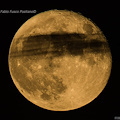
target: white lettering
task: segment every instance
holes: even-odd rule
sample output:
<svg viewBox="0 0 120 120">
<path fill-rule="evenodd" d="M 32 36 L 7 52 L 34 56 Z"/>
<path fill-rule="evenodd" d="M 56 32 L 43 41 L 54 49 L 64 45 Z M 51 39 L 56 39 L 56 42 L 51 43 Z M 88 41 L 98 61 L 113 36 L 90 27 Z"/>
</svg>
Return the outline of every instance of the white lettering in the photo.
<svg viewBox="0 0 120 120">
<path fill-rule="evenodd" d="M 120 120 L 120 116 L 115 116 L 114 119 L 116 120 Z"/>
<path fill-rule="evenodd" d="M 19 13 L 19 10 L 10 10 L 10 13 Z"/>
<path fill-rule="evenodd" d="M 0 10 L 0 13 L 36 13 L 38 11 L 34 10 Z"/>
</svg>

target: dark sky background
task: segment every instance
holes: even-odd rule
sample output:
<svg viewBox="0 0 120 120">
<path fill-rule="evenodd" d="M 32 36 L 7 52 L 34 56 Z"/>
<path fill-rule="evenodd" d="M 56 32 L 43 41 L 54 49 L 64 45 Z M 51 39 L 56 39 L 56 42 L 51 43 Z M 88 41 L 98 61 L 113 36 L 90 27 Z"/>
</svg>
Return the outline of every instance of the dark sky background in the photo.
<svg viewBox="0 0 120 120">
<path fill-rule="evenodd" d="M 0 58 L 1 74 L 1 83 L 0 87 L 1 91 L 0 100 L 0 119 L 3 120 L 2 119 L 6 120 L 7 119 L 11 120 L 20 118 L 23 119 L 29 119 L 31 118 L 35 120 L 38 119 L 50 119 L 55 120 L 66 119 L 64 120 L 72 119 L 77 120 L 75 119 L 84 120 L 114 120 L 115 115 L 116 116 L 120 116 L 120 85 L 119 87 L 120 81 L 119 69 L 120 67 L 120 42 L 119 38 L 120 18 L 119 12 L 120 10 L 118 4 L 120 4 L 113 1 L 110 4 L 110 1 L 106 3 L 98 1 L 90 3 L 86 2 L 85 3 L 81 2 L 71 1 L 64 3 L 66 2 L 59 1 L 47 3 L 47 1 L 44 2 L 46 3 L 40 3 L 39 2 L 37 6 L 33 5 L 36 3 L 31 3 L 30 5 L 26 5 L 24 6 L 20 4 L 19 7 L 15 6 L 16 7 L 10 5 L 7 7 L 3 7 L 7 5 L 2 5 L 2 7 L 0 7 L 0 10 L 34 10 L 38 11 L 34 14 L 0 14 L 1 41 L 0 48 L 1 54 Z M 12 81 L 9 71 L 8 64 L 8 54 L 10 45 L 13 38 L 15 34 L 22 24 L 27 20 L 36 14 L 43 12 L 47 10 L 51 10 L 52 9 L 56 9 L 60 10 L 64 9 L 71 10 L 75 12 L 79 12 L 83 14 L 85 17 L 89 18 L 102 30 L 108 41 L 111 50 L 112 56 L 112 66 L 111 75 L 107 85 L 106 86 L 102 93 L 93 101 L 87 105 L 79 109 L 63 112 L 55 112 L 43 109 L 36 106 L 24 98 L 19 92 L 16 88 Z"/>
</svg>

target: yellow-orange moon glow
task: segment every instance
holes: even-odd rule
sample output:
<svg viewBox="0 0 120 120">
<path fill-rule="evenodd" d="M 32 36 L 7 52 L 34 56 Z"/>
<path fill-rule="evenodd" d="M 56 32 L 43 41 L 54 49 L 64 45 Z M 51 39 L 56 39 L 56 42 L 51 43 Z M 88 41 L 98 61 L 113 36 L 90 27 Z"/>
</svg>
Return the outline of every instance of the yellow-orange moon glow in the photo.
<svg viewBox="0 0 120 120">
<path fill-rule="evenodd" d="M 24 23 L 16 33 L 12 41 L 9 52 L 9 68 L 11 76 L 15 85 L 20 92 L 26 99 L 30 101 L 36 105 L 45 109 L 56 111 L 66 111 L 76 109 L 81 107 L 89 103 L 95 99 L 102 91 L 105 87 L 108 81 L 110 75 L 111 69 L 111 53 L 107 41 L 105 37 L 99 28 L 89 19 L 80 14 L 71 11 L 63 10 L 49 10 L 34 16 Z"/>
</svg>

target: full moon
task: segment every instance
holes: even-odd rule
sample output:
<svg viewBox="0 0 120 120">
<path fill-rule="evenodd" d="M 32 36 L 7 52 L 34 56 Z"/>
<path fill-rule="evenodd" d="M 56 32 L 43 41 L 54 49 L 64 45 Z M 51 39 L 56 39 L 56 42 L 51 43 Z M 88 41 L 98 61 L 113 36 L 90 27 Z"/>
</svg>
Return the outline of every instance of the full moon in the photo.
<svg viewBox="0 0 120 120">
<path fill-rule="evenodd" d="M 72 11 L 64 10 L 50 10 L 38 14 L 34 16 L 25 22 L 18 30 L 13 38 L 10 46 L 8 60 L 10 73 L 13 81 L 16 87 L 23 96 L 28 100 L 34 104 L 40 107 L 48 110 L 57 111 L 65 111 L 77 109 L 81 107 L 86 105 L 92 101 L 102 92 L 106 85 L 108 81 L 111 71 L 112 62 L 112 58 L 109 46 L 105 36 L 98 26 L 88 18 L 79 13 L 76 13 Z"/>
</svg>

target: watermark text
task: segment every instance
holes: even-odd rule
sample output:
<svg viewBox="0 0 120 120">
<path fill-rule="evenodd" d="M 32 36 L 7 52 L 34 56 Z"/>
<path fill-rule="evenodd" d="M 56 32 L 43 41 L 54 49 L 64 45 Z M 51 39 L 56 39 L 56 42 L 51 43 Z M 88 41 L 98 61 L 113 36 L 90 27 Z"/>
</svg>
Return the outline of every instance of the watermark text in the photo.
<svg viewBox="0 0 120 120">
<path fill-rule="evenodd" d="M 115 115 L 114 120 L 120 120 L 120 116 L 116 116 Z"/>
<path fill-rule="evenodd" d="M 36 13 L 38 11 L 36 10 L 0 10 L 0 13 L 7 14 L 12 13 L 10 14 L 19 13 L 24 13 L 22 14 L 27 13 Z"/>
</svg>

